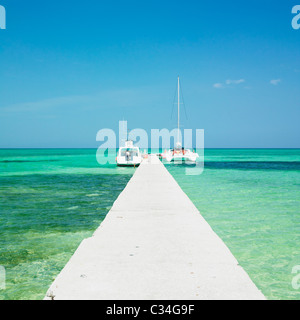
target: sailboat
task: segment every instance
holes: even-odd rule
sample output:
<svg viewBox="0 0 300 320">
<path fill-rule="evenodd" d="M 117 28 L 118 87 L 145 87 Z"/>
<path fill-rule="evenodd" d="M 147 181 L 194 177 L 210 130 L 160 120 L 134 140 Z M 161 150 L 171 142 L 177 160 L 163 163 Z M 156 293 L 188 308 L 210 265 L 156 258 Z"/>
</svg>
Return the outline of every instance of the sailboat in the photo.
<svg viewBox="0 0 300 320">
<path fill-rule="evenodd" d="M 199 155 L 193 150 L 192 152 L 190 149 L 186 149 L 181 145 L 180 140 L 180 80 L 178 76 L 178 125 L 177 138 L 177 142 L 174 149 L 167 150 L 162 154 L 162 158 L 169 162 L 182 163 L 196 163 L 197 158 L 199 158 Z"/>
</svg>

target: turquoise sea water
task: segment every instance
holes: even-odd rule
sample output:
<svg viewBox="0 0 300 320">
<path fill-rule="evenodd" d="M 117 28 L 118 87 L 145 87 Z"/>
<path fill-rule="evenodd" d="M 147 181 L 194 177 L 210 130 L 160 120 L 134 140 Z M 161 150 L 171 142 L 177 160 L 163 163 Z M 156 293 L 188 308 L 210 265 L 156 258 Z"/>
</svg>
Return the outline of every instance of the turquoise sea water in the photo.
<svg viewBox="0 0 300 320">
<path fill-rule="evenodd" d="M 55 149 L 39 150 L 23 149 L 21 150 L 0 150 L 0 266 L 4 266 L 6 271 L 6 290 L 0 290 L 0 299 L 42 299 L 53 279 L 64 266 L 83 239 L 90 236 L 99 225 L 115 200 L 134 172 L 133 168 L 118 168 L 114 165 L 99 165 L 96 160 L 96 151 L 92 149 Z M 165 165 L 214 230 L 224 241 L 255 283 L 269 299 L 300 299 L 300 291 L 292 288 L 292 268 L 300 263 L 300 150 L 281 150 L 241 149 L 229 150 L 207 149 L 205 153 L 205 169 L 201 175 L 185 175 L 185 166 L 173 165 Z"/>
<path fill-rule="evenodd" d="M 96 161 L 96 150 L 59 150 L 0 150 L 0 265 L 5 267 L 6 273 L 6 290 L 0 290 L 0 299 L 42 299 L 54 278 L 62 269 L 83 239 L 89 237 L 105 217 L 118 195 L 124 188 L 131 177 L 134 169 L 117 168 L 113 165 L 100 166 Z"/>
<path fill-rule="evenodd" d="M 198 176 L 186 176 L 185 167 L 178 165 L 167 165 L 168 169 L 199 210 L 201 214 L 226 244 L 257 286 L 268 299 L 300 299 L 300 289 L 296 290 L 292 288 L 292 279 L 297 275 L 292 273 L 292 268 L 300 263 L 300 150 L 286 150 L 236 149 L 230 150 L 205 150 L 205 168 L 202 174 Z"/>
</svg>

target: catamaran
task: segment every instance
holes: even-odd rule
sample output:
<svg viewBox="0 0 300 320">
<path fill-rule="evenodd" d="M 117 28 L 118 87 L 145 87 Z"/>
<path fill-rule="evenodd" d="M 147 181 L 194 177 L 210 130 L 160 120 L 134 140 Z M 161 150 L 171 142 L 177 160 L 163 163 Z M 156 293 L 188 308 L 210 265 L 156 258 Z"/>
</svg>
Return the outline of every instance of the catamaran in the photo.
<svg viewBox="0 0 300 320">
<path fill-rule="evenodd" d="M 174 149 L 167 150 L 161 155 L 163 159 L 164 159 L 169 162 L 184 163 L 196 163 L 197 158 L 199 158 L 199 155 L 193 150 L 192 152 L 190 149 L 186 149 L 181 145 L 180 140 L 180 80 L 178 76 L 178 126 L 177 137 L 177 141 L 176 145 Z"/>
</svg>

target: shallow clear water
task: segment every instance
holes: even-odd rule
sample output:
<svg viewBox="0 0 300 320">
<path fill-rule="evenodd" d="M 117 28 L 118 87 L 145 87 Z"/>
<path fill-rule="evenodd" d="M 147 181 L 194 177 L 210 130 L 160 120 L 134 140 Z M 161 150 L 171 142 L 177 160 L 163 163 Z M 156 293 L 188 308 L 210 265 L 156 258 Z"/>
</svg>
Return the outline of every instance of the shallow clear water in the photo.
<svg viewBox="0 0 300 320">
<path fill-rule="evenodd" d="M 96 150 L 0 150 L 0 265 L 4 266 L 6 271 L 6 290 L 0 290 L 0 299 L 42 299 L 54 278 L 65 265 L 82 240 L 90 236 L 105 217 L 118 195 L 122 191 L 132 175 L 134 169 L 117 168 L 113 165 L 100 166 L 96 161 Z"/>
<path fill-rule="evenodd" d="M 244 150 L 205 150 L 205 169 L 201 175 L 185 175 L 185 166 L 175 165 L 167 165 L 168 169 L 182 188 L 187 194 L 216 233 L 220 236 L 255 283 L 268 299 L 300 299 L 300 291 L 292 288 L 292 279 L 296 276 L 292 272 L 292 268 L 296 265 L 300 265 L 300 150 Z"/>
<path fill-rule="evenodd" d="M 83 239 L 90 236 L 102 221 L 117 197 L 129 180 L 135 169 L 131 168 L 118 168 L 114 165 L 99 165 L 96 160 L 96 151 L 92 149 L 54 149 L 40 150 L 28 149 L 26 150 L 0 150 L 0 266 L 6 267 L 6 290 L 0 290 L 0 299 L 42 299 L 53 280 L 67 262 Z M 185 166 L 173 165 L 166 166 L 215 231 L 224 241 L 259 288 L 269 299 L 300 299 L 300 290 L 292 289 L 292 267 L 300 264 L 300 150 L 209 150 L 205 150 L 205 169 L 202 175 L 185 175 Z"/>
</svg>

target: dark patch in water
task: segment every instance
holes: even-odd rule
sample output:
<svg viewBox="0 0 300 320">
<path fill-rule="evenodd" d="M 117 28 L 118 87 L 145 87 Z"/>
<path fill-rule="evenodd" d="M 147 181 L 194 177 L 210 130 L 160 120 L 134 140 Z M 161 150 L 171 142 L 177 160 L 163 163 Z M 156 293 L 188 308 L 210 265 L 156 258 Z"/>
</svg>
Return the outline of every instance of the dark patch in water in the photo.
<svg viewBox="0 0 300 320">
<path fill-rule="evenodd" d="M 298 161 L 291 162 L 277 161 L 242 161 L 215 162 L 213 161 L 205 161 L 205 166 L 206 168 L 217 169 L 231 169 L 254 170 L 290 170 L 288 171 L 295 170 L 300 170 L 300 162 Z"/>
</svg>

